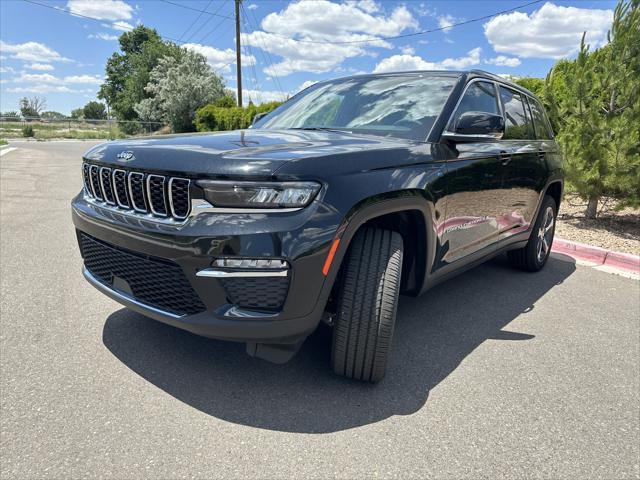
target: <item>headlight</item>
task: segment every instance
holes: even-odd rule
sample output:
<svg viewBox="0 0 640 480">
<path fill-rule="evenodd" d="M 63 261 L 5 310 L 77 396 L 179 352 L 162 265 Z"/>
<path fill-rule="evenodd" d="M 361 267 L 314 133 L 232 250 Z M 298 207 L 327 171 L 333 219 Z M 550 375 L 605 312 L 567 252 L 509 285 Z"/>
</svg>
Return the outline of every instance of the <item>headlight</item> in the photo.
<svg viewBox="0 0 640 480">
<path fill-rule="evenodd" d="M 320 189 L 320 184 L 313 182 L 242 182 L 201 180 L 196 183 L 204 190 L 205 199 L 215 207 L 240 208 L 300 208 L 309 204 L 314 198 Z"/>
</svg>

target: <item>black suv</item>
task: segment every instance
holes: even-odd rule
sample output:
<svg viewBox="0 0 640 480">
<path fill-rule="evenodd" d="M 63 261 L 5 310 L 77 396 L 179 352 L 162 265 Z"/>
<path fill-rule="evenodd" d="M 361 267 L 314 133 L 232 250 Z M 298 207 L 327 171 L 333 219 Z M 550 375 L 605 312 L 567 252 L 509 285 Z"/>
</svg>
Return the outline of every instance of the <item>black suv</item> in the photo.
<svg viewBox="0 0 640 480">
<path fill-rule="evenodd" d="M 322 320 L 333 327 L 332 366 L 337 374 L 374 382 L 383 378 L 390 354 L 398 294 L 417 295 L 457 273 L 504 251 L 517 268 L 539 271 L 548 259 L 563 188 L 563 163 L 541 103 L 526 89 L 486 72 L 438 72 L 424 71 L 356 76 L 318 83 L 304 90 L 246 130 L 108 142 L 86 152 L 82 168 L 84 188 L 73 201 L 73 218 L 88 281 L 108 296 L 143 315 L 206 337 L 245 342 L 249 354 L 278 363 L 290 359 Z"/>
</svg>

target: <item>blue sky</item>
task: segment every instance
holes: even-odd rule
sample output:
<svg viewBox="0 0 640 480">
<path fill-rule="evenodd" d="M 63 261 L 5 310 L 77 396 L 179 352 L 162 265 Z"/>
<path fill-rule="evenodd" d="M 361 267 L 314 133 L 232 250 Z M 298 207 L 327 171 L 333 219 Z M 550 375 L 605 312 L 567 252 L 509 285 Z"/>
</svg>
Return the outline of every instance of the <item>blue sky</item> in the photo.
<svg viewBox="0 0 640 480">
<path fill-rule="evenodd" d="M 318 80 L 359 73 L 419 69 L 461 69 L 480 68 L 500 74 L 543 77 L 557 59 L 574 56 L 583 30 L 594 47 L 604 44 L 616 1 L 543 1 L 481 21 L 447 28 L 451 25 L 521 6 L 529 1 L 429 0 L 384 1 L 364 0 L 343 1 L 317 0 L 244 0 L 242 17 L 245 97 L 257 103 L 280 98 Z M 233 0 L 32 0 L 45 6 L 20 0 L 0 0 L 0 111 L 17 110 L 19 97 L 36 95 L 46 97 L 48 109 L 66 113 L 94 99 L 104 74 L 105 61 L 118 48 L 117 35 L 140 23 L 157 29 L 159 33 L 205 55 L 212 67 L 224 77 L 229 87 L 235 87 Z M 384 39 L 438 28 L 445 30 L 395 39 Z"/>
</svg>

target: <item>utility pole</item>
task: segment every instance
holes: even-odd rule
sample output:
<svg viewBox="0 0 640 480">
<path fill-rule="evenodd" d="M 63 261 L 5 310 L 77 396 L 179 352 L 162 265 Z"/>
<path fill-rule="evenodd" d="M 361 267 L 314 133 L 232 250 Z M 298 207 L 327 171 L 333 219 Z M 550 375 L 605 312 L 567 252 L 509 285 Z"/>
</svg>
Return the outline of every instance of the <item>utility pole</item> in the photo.
<svg viewBox="0 0 640 480">
<path fill-rule="evenodd" d="M 242 107 L 242 95 L 241 62 L 240 29 L 240 4 L 242 0 L 235 0 L 235 11 L 236 33 L 236 53 L 237 61 L 236 59 L 237 75 L 237 102 L 239 107 Z"/>
</svg>

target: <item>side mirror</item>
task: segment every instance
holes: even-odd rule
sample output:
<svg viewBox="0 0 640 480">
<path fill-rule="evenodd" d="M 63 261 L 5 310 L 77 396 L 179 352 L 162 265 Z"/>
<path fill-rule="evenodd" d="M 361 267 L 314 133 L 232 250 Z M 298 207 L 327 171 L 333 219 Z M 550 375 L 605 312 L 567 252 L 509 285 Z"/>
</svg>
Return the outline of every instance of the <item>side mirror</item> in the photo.
<svg viewBox="0 0 640 480">
<path fill-rule="evenodd" d="M 463 113 L 458 119 L 456 123 L 454 132 L 448 131 L 443 132 L 442 137 L 456 142 L 473 141 L 494 140 L 502 138 L 505 129 L 504 120 L 502 116 L 486 112 L 479 112 L 474 111 Z"/>
<path fill-rule="evenodd" d="M 256 123 L 263 118 L 269 113 L 267 112 L 260 112 L 255 115 L 252 122 L 251 127 L 255 126 Z"/>
</svg>

